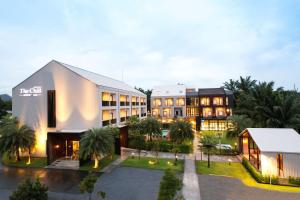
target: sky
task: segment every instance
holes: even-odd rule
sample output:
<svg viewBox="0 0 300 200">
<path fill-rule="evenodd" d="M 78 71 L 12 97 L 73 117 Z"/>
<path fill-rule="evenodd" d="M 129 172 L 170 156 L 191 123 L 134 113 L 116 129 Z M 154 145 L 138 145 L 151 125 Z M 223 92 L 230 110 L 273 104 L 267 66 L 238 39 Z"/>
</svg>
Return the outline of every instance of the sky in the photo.
<svg viewBox="0 0 300 200">
<path fill-rule="evenodd" d="M 120 0 L 108 1 L 94 0 L 58 0 L 46 1 L 32 0 L 6 1 L 2 0 L 0 7 L 0 93 L 11 94 L 11 89 L 53 59 L 75 66 L 117 79 L 122 80 L 133 86 L 150 89 L 157 85 L 184 83 L 188 87 L 202 88 L 222 86 L 224 82 L 230 79 L 237 79 L 241 76 L 251 76 L 258 81 L 275 81 L 277 87 L 282 86 L 287 89 L 300 88 L 300 1 L 283 0 L 218 0 Z"/>
</svg>

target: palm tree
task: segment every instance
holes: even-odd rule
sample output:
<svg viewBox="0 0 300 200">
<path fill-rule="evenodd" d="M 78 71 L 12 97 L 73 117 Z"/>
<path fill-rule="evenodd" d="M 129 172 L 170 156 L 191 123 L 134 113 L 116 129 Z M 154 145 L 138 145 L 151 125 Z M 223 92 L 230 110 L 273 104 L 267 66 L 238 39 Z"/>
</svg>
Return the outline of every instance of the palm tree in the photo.
<svg viewBox="0 0 300 200">
<path fill-rule="evenodd" d="M 247 93 L 251 91 L 250 90 L 256 85 L 256 80 L 251 80 L 251 76 L 247 76 L 244 78 L 240 76 L 240 80 L 236 82 L 236 86 L 239 90 Z"/>
<path fill-rule="evenodd" d="M 157 136 L 161 136 L 162 134 L 161 129 L 161 125 L 158 120 L 152 117 L 147 117 L 146 119 L 141 122 L 141 128 L 142 133 L 146 134 L 150 137 L 150 141 L 152 141 L 152 137 L 153 135 Z"/>
<path fill-rule="evenodd" d="M 94 161 L 95 161 L 94 165 L 94 169 L 99 167 L 99 161 L 103 155 L 110 154 L 113 143 L 113 136 L 111 130 L 110 130 L 106 128 L 93 128 L 86 132 L 82 137 L 80 141 L 80 147 L 79 154 L 81 158 L 86 159 L 93 157 Z"/>
<path fill-rule="evenodd" d="M 170 127 L 170 136 L 172 141 L 178 144 L 183 142 L 186 141 L 192 141 L 194 138 L 194 136 L 191 123 L 187 121 L 176 121 L 172 123 Z"/>
<path fill-rule="evenodd" d="M 8 152 L 14 155 L 16 155 L 18 161 L 20 161 L 20 149 L 22 150 L 27 149 L 29 154 L 27 164 L 30 164 L 31 160 L 30 157 L 31 153 L 31 149 L 32 149 L 35 143 L 35 135 L 33 130 L 29 127 L 25 125 L 20 125 L 20 124 L 16 118 L 12 117 L 8 118 L 5 118 L 3 122 L 2 123 L 1 129 L 0 146 L 0 151 L 1 153 Z"/>
<path fill-rule="evenodd" d="M 200 139 L 199 143 L 201 143 L 202 147 L 207 151 L 208 159 L 208 169 L 210 166 L 210 152 L 212 148 L 214 148 L 217 143 L 217 140 L 215 136 L 213 135 L 205 135 Z M 199 147 L 200 149 L 200 144 Z"/>
</svg>

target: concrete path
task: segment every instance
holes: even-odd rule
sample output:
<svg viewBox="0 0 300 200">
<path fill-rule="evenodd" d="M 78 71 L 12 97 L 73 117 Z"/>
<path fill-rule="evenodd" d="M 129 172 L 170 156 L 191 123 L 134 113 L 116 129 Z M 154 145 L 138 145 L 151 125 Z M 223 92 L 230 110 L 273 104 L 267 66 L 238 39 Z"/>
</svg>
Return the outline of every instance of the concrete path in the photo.
<svg viewBox="0 0 300 200">
<path fill-rule="evenodd" d="M 195 153 L 188 155 L 190 156 L 186 156 L 185 161 L 184 173 L 183 180 L 183 195 L 186 200 L 201 200 L 200 194 L 200 190 L 199 186 L 198 177 L 196 172 L 195 161 L 195 156 L 198 151 L 198 147 L 199 139 L 195 133 L 195 137 L 193 142 L 194 152 Z"/>
</svg>

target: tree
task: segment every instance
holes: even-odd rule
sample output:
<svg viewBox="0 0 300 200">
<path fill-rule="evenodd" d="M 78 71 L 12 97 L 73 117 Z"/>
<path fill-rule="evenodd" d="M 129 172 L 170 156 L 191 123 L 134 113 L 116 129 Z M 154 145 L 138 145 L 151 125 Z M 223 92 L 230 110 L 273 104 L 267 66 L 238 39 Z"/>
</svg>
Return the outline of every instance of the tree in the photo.
<svg viewBox="0 0 300 200">
<path fill-rule="evenodd" d="M 128 131 L 129 137 L 133 137 L 141 135 L 141 122 L 139 118 L 135 116 L 131 116 L 126 122 L 126 124 L 128 127 Z"/>
<path fill-rule="evenodd" d="M 217 143 L 217 140 L 215 136 L 213 135 L 205 135 L 200 139 L 199 143 L 201 143 L 203 148 L 207 151 L 208 161 L 208 169 L 210 166 L 210 153 L 211 149 L 213 149 Z"/>
<path fill-rule="evenodd" d="M 180 179 L 176 177 L 176 176 L 175 172 L 170 169 L 166 169 L 165 172 L 165 173 L 160 183 L 160 187 L 159 191 L 158 200 L 173 200 L 174 196 L 175 196 L 177 191 L 181 189 L 182 185 L 182 183 Z"/>
<path fill-rule="evenodd" d="M 187 121 L 176 121 L 172 123 L 170 127 L 170 133 L 171 141 L 175 142 L 175 143 L 179 144 L 185 141 L 192 141 L 194 137 L 193 131 L 192 129 L 192 125 Z"/>
<path fill-rule="evenodd" d="M 227 118 L 227 119 L 231 121 L 234 125 L 232 129 L 229 129 L 226 136 L 230 138 L 234 138 L 238 137 L 239 134 L 245 129 L 253 126 L 253 121 L 246 115 L 234 115 Z"/>
<path fill-rule="evenodd" d="M 25 125 L 21 125 L 16 118 L 12 117 L 7 117 L 3 120 L 1 128 L 0 147 L 0 151 L 1 153 L 8 152 L 11 154 L 16 155 L 18 161 L 20 161 L 20 149 L 23 150 L 28 150 L 28 154 L 29 154 L 27 163 L 30 164 L 30 161 L 31 147 L 32 149 L 35 143 L 35 135 L 33 130 L 29 127 Z"/>
<path fill-rule="evenodd" d="M 158 156 L 159 156 L 160 147 L 160 143 L 157 141 L 156 140 L 153 144 L 152 151 L 154 152 L 156 160 L 156 162 L 159 162 Z"/>
<path fill-rule="evenodd" d="M 131 142 L 133 147 L 136 149 L 137 149 L 139 157 L 140 160 L 140 155 L 142 150 L 144 149 L 146 144 L 144 136 L 140 135 L 138 135 L 134 137 Z"/>
<path fill-rule="evenodd" d="M 38 178 L 34 181 L 34 182 L 29 179 L 27 179 L 17 187 L 17 188 L 12 194 L 9 198 L 11 200 L 47 200 L 48 198 L 48 193 L 47 195 L 48 188 L 40 182 Z"/>
<path fill-rule="evenodd" d="M 93 173 L 90 172 L 86 177 L 84 177 L 82 181 L 81 181 L 79 186 L 81 194 L 82 193 L 88 193 L 89 199 L 90 200 L 92 199 L 92 194 L 94 190 L 94 186 L 97 181 L 97 176 Z M 106 195 L 106 193 L 102 191 L 101 191 L 97 193 L 99 195 L 97 196 L 101 196 L 104 199 Z"/>
<path fill-rule="evenodd" d="M 150 141 L 152 141 L 152 137 L 153 135 L 157 136 L 161 136 L 162 134 L 161 129 L 161 125 L 158 120 L 152 117 L 147 117 L 146 119 L 141 122 L 141 129 L 142 133 L 146 134 L 150 137 Z"/>
<path fill-rule="evenodd" d="M 0 98 L 0 119 L 7 114 L 6 110 L 7 112 L 7 106 L 5 102 Z"/>
<path fill-rule="evenodd" d="M 93 128 L 88 131 L 84 134 L 83 135 L 80 140 L 80 148 L 79 153 L 80 157 L 84 159 L 93 158 L 95 163 L 94 164 L 94 168 L 98 168 L 99 166 L 99 162 L 102 156 L 109 154 L 111 150 L 113 143 L 113 136 L 111 131 L 107 128 Z"/>
<path fill-rule="evenodd" d="M 147 96 L 147 111 L 150 112 L 151 112 L 151 100 L 152 90 L 147 89 L 149 90 L 143 90 L 145 89 L 135 87 L 135 89 L 136 89 L 143 93 Z"/>
<path fill-rule="evenodd" d="M 241 75 L 239 81 L 236 82 L 236 86 L 240 91 L 249 92 L 250 92 L 251 89 L 255 86 L 257 81 L 255 80 L 251 80 L 251 76 L 246 76 L 244 79 Z"/>
</svg>

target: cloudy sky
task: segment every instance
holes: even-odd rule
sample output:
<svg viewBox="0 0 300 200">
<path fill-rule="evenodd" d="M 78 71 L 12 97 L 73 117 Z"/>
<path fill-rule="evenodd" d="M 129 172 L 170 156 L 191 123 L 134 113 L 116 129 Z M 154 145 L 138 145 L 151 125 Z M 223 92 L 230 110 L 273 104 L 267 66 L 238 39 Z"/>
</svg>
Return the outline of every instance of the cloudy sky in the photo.
<svg viewBox="0 0 300 200">
<path fill-rule="evenodd" d="M 225 1 L 175 0 L 129 0 L 111 1 L 65 0 L 41 1 L 37 0 L 11 1 L 1 2 L 0 11 L 0 93 L 6 93 L 11 94 L 11 88 L 53 59 L 122 80 L 132 85 L 150 89 L 155 85 L 183 83 L 190 87 L 217 87 L 230 78 L 236 79 L 240 76 L 252 75 L 254 79 L 269 81 L 274 80 L 277 86 L 288 88 L 300 87 L 300 1 L 278 0 L 250 1 L 240 0 Z"/>
</svg>

